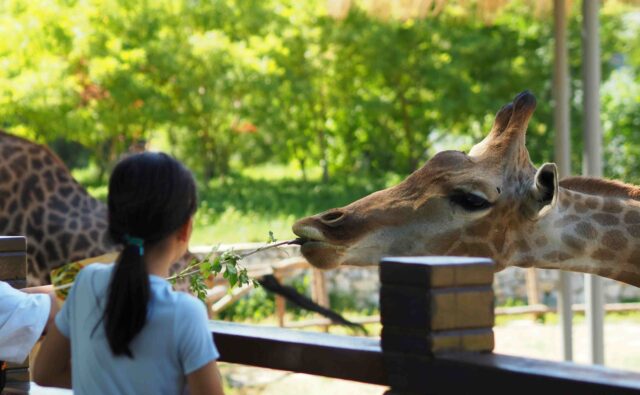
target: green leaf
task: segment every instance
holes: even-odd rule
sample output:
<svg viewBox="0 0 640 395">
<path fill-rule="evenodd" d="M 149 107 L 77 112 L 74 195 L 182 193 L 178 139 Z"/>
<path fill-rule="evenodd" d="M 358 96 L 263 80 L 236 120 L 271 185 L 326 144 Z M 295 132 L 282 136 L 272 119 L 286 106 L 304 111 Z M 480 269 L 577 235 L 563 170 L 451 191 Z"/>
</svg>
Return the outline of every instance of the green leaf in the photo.
<svg viewBox="0 0 640 395">
<path fill-rule="evenodd" d="M 228 280 L 230 284 L 230 287 L 233 288 L 238 282 L 238 278 L 237 274 L 233 273 L 231 274 L 229 274 Z"/>
<path fill-rule="evenodd" d="M 220 257 L 216 257 L 213 262 L 211 268 L 214 272 L 219 273 L 222 271 L 222 266 Z"/>
<path fill-rule="evenodd" d="M 268 238 L 267 243 L 273 243 L 277 242 L 277 240 L 274 236 L 273 232 L 271 230 L 268 232 L 269 234 Z"/>
<path fill-rule="evenodd" d="M 226 272 L 230 273 L 234 275 L 236 275 L 238 271 L 236 265 L 233 263 L 227 263 L 226 266 Z"/>
</svg>

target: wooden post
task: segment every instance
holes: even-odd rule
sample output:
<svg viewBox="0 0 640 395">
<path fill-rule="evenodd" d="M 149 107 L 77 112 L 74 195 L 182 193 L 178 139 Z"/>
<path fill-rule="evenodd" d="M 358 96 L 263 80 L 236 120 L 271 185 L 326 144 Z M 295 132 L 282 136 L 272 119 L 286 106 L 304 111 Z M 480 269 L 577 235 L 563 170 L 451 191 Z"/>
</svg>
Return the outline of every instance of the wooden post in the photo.
<svg viewBox="0 0 640 395">
<path fill-rule="evenodd" d="M 582 4 L 583 22 L 583 108 L 583 126 L 583 174 L 587 176 L 599 177 L 603 175 L 602 133 L 600 114 L 601 53 L 600 49 L 599 28 L 599 18 L 600 0 L 583 0 Z M 592 364 L 604 364 L 604 298 L 601 278 L 595 275 L 585 274 L 585 299 L 588 306 L 585 315 L 589 337 L 589 358 Z"/>
<path fill-rule="evenodd" d="M 26 241 L 25 237 L 19 236 L 0 236 L 0 280 L 6 282 L 13 287 L 18 289 L 26 287 L 26 276 L 27 272 L 26 255 Z M 23 364 L 9 364 L 7 372 L 7 382 L 29 382 L 29 359 Z"/>
<path fill-rule="evenodd" d="M 554 0 L 554 71 L 553 75 L 554 123 L 554 160 L 558 169 L 558 175 L 560 179 L 571 175 L 571 155 L 570 122 L 571 97 L 568 59 L 569 55 L 567 41 L 567 12 L 568 5 L 566 0 Z M 564 271 L 559 271 L 558 292 L 558 310 L 560 317 L 560 321 L 563 356 L 564 360 L 569 361 L 573 360 L 572 331 L 572 320 L 571 273 Z"/>
<path fill-rule="evenodd" d="M 382 259 L 380 270 L 381 290 L 380 303 L 382 328 L 381 343 L 390 386 L 389 395 L 422 394 L 430 379 L 424 375 L 425 367 L 429 365 L 437 353 L 457 351 L 490 352 L 494 346 L 493 328 L 494 320 L 494 296 L 492 288 L 494 266 L 491 260 L 484 258 L 452 257 L 403 257 Z"/>
<path fill-rule="evenodd" d="M 324 271 L 313 267 L 312 272 L 313 282 L 312 293 L 312 300 L 321 306 L 325 307 L 329 307 L 329 299 L 326 284 L 326 280 L 325 276 Z"/>
<path fill-rule="evenodd" d="M 285 327 L 286 300 L 284 297 L 280 295 L 275 295 L 275 303 L 276 315 L 279 327 Z M 273 273 L 278 282 L 282 282 L 283 278 L 279 274 Z"/>
<path fill-rule="evenodd" d="M 537 306 L 541 304 L 539 294 L 539 288 L 536 269 L 532 267 L 525 269 L 526 271 L 525 279 L 527 296 L 528 306 Z M 540 319 L 545 313 L 534 313 L 535 319 Z"/>
<path fill-rule="evenodd" d="M 329 307 L 329 299 L 327 290 L 326 285 L 326 279 L 323 271 L 314 267 L 312 270 L 312 300 L 322 307 Z M 331 324 L 329 320 L 329 323 L 323 327 L 324 332 L 328 332 Z"/>
</svg>

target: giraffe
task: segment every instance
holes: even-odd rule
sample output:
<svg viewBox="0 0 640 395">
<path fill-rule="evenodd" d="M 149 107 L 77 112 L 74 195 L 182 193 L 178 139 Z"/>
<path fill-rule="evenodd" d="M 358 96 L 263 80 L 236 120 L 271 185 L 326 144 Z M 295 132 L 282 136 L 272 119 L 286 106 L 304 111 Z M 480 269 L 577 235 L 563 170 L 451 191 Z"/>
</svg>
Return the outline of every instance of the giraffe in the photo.
<svg viewBox="0 0 640 395">
<path fill-rule="evenodd" d="M 495 261 L 497 270 L 510 266 L 558 269 L 596 274 L 640 287 L 640 188 L 619 182 L 596 178 L 570 177 L 559 181 L 555 164 L 547 163 L 537 168 L 532 163 L 525 145 L 526 129 L 536 107 L 535 97 L 526 90 L 498 111 L 490 133 L 467 153 L 456 151 L 443 151 L 434 156 L 422 167 L 396 186 L 376 192 L 348 205 L 298 220 L 293 226 L 294 233 L 303 239 L 301 252 L 313 266 L 326 269 L 344 265 L 376 265 L 382 256 L 439 255 L 460 255 L 490 257 Z"/>
<path fill-rule="evenodd" d="M 84 188 L 74 180 L 64 163 L 47 147 L 7 133 L 0 131 L 0 231 L 1 235 L 27 235 L 27 286 L 33 286 L 49 284 L 49 270 L 67 263 L 115 251 L 119 248 L 109 237 L 107 229 L 107 209 L 105 204 L 90 196 Z"/>
</svg>

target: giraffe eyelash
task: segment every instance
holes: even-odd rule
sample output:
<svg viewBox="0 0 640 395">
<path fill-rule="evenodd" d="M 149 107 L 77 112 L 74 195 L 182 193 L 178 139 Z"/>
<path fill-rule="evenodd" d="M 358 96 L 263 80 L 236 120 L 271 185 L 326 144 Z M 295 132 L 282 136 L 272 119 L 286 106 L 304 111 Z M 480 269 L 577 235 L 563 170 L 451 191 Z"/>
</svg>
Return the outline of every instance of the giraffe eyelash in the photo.
<svg viewBox="0 0 640 395">
<path fill-rule="evenodd" d="M 484 210 L 489 208 L 494 205 L 483 197 L 478 195 L 474 193 L 457 190 L 452 193 L 449 197 L 450 201 L 455 204 L 468 211 L 477 211 Z"/>
</svg>

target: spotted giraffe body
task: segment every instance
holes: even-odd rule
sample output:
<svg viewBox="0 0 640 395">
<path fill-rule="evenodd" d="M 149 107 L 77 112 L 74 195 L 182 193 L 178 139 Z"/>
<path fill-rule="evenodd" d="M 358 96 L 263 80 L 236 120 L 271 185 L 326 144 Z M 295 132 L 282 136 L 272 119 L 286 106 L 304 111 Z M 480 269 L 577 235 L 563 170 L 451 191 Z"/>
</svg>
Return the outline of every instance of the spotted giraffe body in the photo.
<svg viewBox="0 0 640 395">
<path fill-rule="evenodd" d="M 48 148 L 0 130 L 0 235 L 25 235 L 27 239 L 27 282 L 29 286 L 41 285 L 49 283 L 49 271 L 66 263 L 115 251 L 118 247 L 111 241 L 107 231 L 107 209 L 105 204 L 90 196 L 85 189 L 74 180 L 65 164 Z"/>
<path fill-rule="evenodd" d="M 618 182 L 594 178 L 574 177 L 558 181 L 556 165 L 548 162 L 537 169 L 531 162 L 525 143 L 526 129 L 536 106 L 536 99 L 528 92 L 523 92 L 498 112 L 491 130 L 487 137 L 467 153 L 456 151 L 444 151 L 437 154 L 422 167 L 396 186 L 371 194 L 346 206 L 298 220 L 292 230 L 304 240 L 301 251 L 313 266 L 330 268 L 342 265 L 373 265 L 387 255 L 459 255 L 491 257 L 499 270 L 507 266 L 550 268 L 597 274 L 640 287 L 640 188 Z"/>
</svg>

